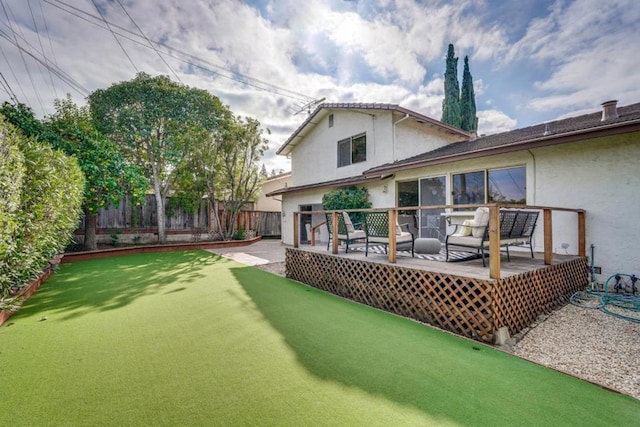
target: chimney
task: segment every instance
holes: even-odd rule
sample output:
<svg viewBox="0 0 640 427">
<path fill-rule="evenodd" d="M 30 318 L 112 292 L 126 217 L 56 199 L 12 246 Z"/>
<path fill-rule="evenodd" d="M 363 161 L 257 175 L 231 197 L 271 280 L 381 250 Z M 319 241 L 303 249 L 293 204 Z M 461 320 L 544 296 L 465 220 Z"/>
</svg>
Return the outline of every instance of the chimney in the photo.
<svg viewBox="0 0 640 427">
<path fill-rule="evenodd" d="M 611 100 L 605 102 L 601 104 L 603 109 L 602 114 L 603 112 L 601 121 L 604 121 L 618 118 L 617 105 L 618 100 Z"/>
</svg>

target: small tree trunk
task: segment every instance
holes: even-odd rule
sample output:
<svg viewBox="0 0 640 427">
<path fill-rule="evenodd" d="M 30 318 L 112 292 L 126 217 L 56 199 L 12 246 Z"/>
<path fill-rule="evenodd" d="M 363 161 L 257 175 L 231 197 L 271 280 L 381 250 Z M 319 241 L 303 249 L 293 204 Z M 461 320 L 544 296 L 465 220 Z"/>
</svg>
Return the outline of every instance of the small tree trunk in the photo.
<svg viewBox="0 0 640 427">
<path fill-rule="evenodd" d="M 85 226 L 84 245 L 86 250 L 96 250 L 97 248 L 96 226 L 97 220 L 97 214 L 93 214 L 89 211 L 85 209 Z"/>
<path fill-rule="evenodd" d="M 157 220 L 158 238 L 158 242 L 162 244 L 166 243 L 165 224 L 165 219 L 164 200 L 162 196 L 161 186 L 159 177 L 155 167 L 153 169 L 153 182 L 154 192 L 156 203 Z"/>
</svg>

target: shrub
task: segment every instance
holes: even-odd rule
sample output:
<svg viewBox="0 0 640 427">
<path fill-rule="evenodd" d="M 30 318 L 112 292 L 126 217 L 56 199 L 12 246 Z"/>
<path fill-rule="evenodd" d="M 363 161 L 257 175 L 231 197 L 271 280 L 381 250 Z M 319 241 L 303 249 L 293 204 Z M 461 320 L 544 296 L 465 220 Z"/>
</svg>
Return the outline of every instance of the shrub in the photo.
<svg viewBox="0 0 640 427">
<path fill-rule="evenodd" d="M 235 232 L 232 237 L 233 240 L 244 240 L 245 238 L 245 230 L 243 227 L 239 227 Z"/>
<path fill-rule="evenodd" d="M 13 291 L 22 287 L 39 274 L 53 256 L 63 251 L 65 246 L 71 241 L 72 233 L 77 226 L 84 187 L 84 177 L 75 159 L 53 149 L 48 145 L 23 136 L 10 125 L 0 118 L 0 146 L 3 153 L 9 154 L 0 163 L 0 225 L 0 297 L 6 305 Z"/>
<path fill-rule="evenodd" d="M 350 188 L 339 189 L 326 193 L 323 196 L 322 202 L 324 210 L 339 210 L 362 209 L 370 208 L 372 205 L 368 198 L 368 192 L 366 188 L 348 187 Z M 364 222 L 364 215 L 361 213 L 350 214 L 351 220 L 355 223 L 360 223 Z"/>
</svg>

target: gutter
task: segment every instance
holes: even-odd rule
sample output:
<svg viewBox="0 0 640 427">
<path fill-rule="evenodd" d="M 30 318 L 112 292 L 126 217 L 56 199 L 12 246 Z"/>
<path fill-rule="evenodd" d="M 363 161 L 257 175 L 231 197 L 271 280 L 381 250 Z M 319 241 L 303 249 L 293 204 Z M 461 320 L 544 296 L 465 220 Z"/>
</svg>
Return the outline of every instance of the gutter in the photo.
<svg viewBox="0 0 640 427">
<path fill-rule="evenodd" d="M 596 128 L 583 129 L 576 131 L 569 132 L 559 135 L 552 135 L 544 137 L 525 140 L 497 146 L 460 153 L 427 159 L 422 159 L 399 164 L 392 164 L 371 169 L 362 173 L 365 176 L 376 176 L 386 173 L 393 173 L 404 170 L 427 166 L 437 165 L 452 162 L 508 153 L 516 151 L 527 150 L 603 137 L 618 135 L 623 133 L 640 132 L 640 120 L 635 120 L 622 124 L 618 123 L 606 126 L 600 126 Z M 592 134 L 587 137 L 585 139 L 585 134 Z"/>
</svg>

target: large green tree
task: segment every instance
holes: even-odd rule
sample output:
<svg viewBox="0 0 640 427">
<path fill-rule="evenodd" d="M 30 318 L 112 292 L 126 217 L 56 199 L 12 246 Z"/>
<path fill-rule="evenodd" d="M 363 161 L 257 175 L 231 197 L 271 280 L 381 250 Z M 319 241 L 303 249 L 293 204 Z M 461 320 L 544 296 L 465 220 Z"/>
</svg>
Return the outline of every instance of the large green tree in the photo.
<svg viewBox="0 0 640 427">
<path fill-rule="evenodd" d="M 265 131 L 256 119 L 236 117 L 223 135 L 221 143 L 220 180 L 217 197 L 224 203 L 224 213 L 228 212 L 229 220 L 224 231 L 225 238 L 230 239 L 234 233 L 234 226 L 236 217 L 239 211 L 248 203 L 256 200 L 264 179 L 260 172 L 259 162 L 267 148 L 267 141 L 263 136 Z"/>
<path fill-rule="evenodd" d="M 464 61 L 464 67 L 461 91 L 461 128 L 466 131 L 477 131 L 478 119 L 476 115 L 476 108 L 475 95 L 473 85 L 473 79 L 469 69 L 468 56 L 465 56 Z"/>
<path fill-rule="evenodd" d="M 262 136 L 270 131 L 263 129 L 257 120 L 250 118 L 234 117 L 227 110 L 224 123 L 208 138 L 200 140 L 200 144 L 192 144 L 189 158 L 176 172 L 179 194 L 182 204 L 188 206 L 197 206 L 202 195 L 206 194 L 214 207 L 218 200 L 222 210 L 215 209 L 213 229 L 220 230 L 220 237 L 227 240 L 231 239 L 236 232 L 235 221 L 239 211 L 248 203 L 255 201 L 265 178 L 260 172 L 259 161 L 267 147 L 267 140 Z"/>
<path fill-rule="evenodd" d="M 460 90 L 457 74 L 457 68 L 458 58 L 455 56 L 453 44 L 449 44 L 446 62 L 446 68 L 444 78 L 444 88 L 445 96 L 443 102 L 441 122 L 460 128 L 461 124 Z"/>
<path fill-rule="evenodd" d="M 82 207 L 85 220 L 85 247 L 90 250 L 97 249 L 96 226 L 98 210 L 112 204 L 116 206 L 128 194 L 134 204 L 143 204 L 149 185 L 138 166 L 127 161 L 116 144 L 97 131 L 93 123 L 87 107 L 78 107 L 69 97 L 54 101 L 56 112 L 44 121 L 45 134 L 53 146 L 76 158 L 85 178 L 84 195 Z"/>
<path fill-rule="evenodd" d="M 176 172 L 189 159 L 190 146 L 199 144 L 203 139 L 210 138 L 222 122 L 226 109 L 217 97 L 204 90 L 189 87 L 172 81 L 166 76 L 152 77 L 144 73 L 139 73 L 133 80 L 117 83 L 106 89 L 93 92 L 89 97 L 90 111 L 97 128 L 121 147 L 128 159 L 140 166 L 152 185 L 156 201 L 159 242 L 166 243 L 165 222 L 165 200 L 175 182 Z"/>
</svg>

